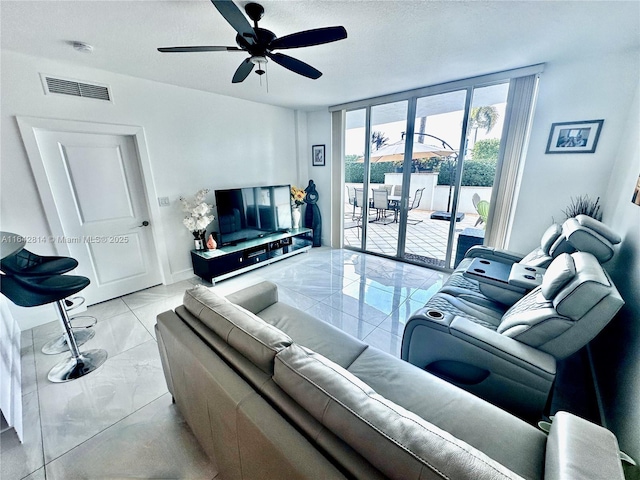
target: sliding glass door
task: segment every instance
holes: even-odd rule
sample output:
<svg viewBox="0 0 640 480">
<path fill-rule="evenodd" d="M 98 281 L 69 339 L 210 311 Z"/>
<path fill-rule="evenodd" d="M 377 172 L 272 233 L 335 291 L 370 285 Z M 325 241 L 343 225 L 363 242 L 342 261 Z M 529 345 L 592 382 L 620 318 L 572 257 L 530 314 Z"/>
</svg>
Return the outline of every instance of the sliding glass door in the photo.
<svg viewBox="0 0 640 480">
<path fill-rule="evenodd" d="M 503 160 L 501 150 L 507 142 L 502 137 L 508 113 L 507 104 L 511 79 L 507 76 L 501 79 L 493 77 L 476 83 L 471 80 L 456 88 L 436 87 L 383 97 L 394 101 L 373 100 L 358 102 L 358 108 L 346 109 L 344 124 L 344 206 L 343 239 L 344 246 L 442 269 L 452 269 L 470 245 L 484 243 L 485 227 L 491 223 L 492 199 L 497 198 L 493 188 Z"/>
</svg>

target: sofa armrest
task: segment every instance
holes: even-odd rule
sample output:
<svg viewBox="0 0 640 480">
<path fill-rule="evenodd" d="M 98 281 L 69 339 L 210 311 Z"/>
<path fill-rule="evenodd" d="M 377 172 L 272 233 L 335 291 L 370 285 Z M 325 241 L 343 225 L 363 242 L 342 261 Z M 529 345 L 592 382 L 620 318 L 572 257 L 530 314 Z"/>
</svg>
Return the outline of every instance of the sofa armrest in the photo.
<svg viewBox="0 0 640 480">
<path fill-rule="evenodd" d="M 566 412 L 558 412 L 552 423 L 547 443 L 545 465 L 545 480 L 568 480 L 588 478 L 594 480 L 624 480 L 624 475 L 618 452 L 618 444 L 615 436 L 609 430 L 592 423 Z"/>
<path fill-rule="evenodd" d="M 495 331 L 482 326 L 464 317 L 455 317 L 450 326 L 451 334 L 498 357 L 521 367 L 538 375 L 552 380 L 556 374 L 556 361 L 553 356 L 529 346 L 511 338 L 500 334 Z"/>
<path fill-rule="evenodd" d="M 257 314 L 272 305 L 278 302 L 278 298 L 277 285 L 271 282 L 265 281 L 255 285 L 242 289 L 231 294 L 225 297 L 231 302 L 244 308 L 254 314 Z"/>
<path fill-rule="evenodd" d="M 556 363 L 554 357 L 475 323 L 466 318 L 444 314 L 442 321 L 425 318 L 424 312 L 420 311 L 409 319 L 404 330 L 401 352 L 402 359 L 442 378 L 522 418 L 537 421 L 542 413 L 556 374 Z"/>
<path fill-rule="evenodd" d="M 478 257 L 509 264 L 519 262 L 524 257 L 520 253 L 497 249 L 492 247 L 477 245 L 472 247 L 465 253 L 465 258 L 474 258 Z"/>
<path fill-rule="evenodd" d="M 449 327 L 455 317 L 453 314 L 445 313 L 433 308 L 427 307 L 422 307 L 412 314 L 411 319 L 414 322 L 419 321 L 430 326 L 432 328 L 447 332 L 449 331 Z"/>
</svg>

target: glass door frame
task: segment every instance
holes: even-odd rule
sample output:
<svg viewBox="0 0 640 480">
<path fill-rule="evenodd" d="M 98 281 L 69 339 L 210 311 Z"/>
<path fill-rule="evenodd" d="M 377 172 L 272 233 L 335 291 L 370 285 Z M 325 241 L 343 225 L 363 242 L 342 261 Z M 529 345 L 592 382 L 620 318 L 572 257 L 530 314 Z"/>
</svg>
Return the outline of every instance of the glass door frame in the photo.
<svg viewBox="0 0 640 480">
<path fill-rule="evenodd" d="M 411 161 L 414 141 L 416 105 L 419 98 L 457 91 L 465 91 L 464 121 L 462 126 L 458 152 L 459 160 L 456 164 L 455 184 L 453 190 L 452 207 L 445 259 L 445 266 L 451 265 L 451 261 L 456 224 L 455 222 L 461 185 L 469 117 L 474 89 L 508 82 L 515 78 L 538 74 L 544 69 L 544 63 L 527 67 L 431 86 L 333 106 L 329 108 L 329 112 L 361 110 L 365 108 L 365 151 L 364 160 L 365 172 L 363 180 L 363 187 L 368 193 L 370 172 L 371 107 L 404 100 L 408 102 L 406 125 L 407 126 L 403 167 L 402 199 L 399 220 L 399 227 L 396 254 L 393 258 L 405 261 L 406 234 L 411 173 Z M 367 226 L 367 222 L 363 222 L 362 227 L 361 248 L 356 250 L 365 251 Z M 339 173 L 341 177 L 341 182 L 344 186 L 344 168 Z"/>
</svg>

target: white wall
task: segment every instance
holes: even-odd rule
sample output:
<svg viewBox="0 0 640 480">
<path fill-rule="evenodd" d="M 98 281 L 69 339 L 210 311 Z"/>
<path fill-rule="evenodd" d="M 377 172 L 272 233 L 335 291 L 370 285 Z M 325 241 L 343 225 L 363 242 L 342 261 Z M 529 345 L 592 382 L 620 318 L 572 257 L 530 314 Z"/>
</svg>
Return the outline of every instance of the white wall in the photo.
<svg viewBox="0 0 640 480">
<path fill-rule="evenodd" d="M 190 250 L 193 244 L 191 235 L 181 223 L 182 215 L 177 200 L 179 196 L 192 194 L 202 187 L 213 189 L 275 183 L 296 183 L 298 179 L 298 146 L 296 115 L 293 110 L 266 105 L 97 70 L 80 68 L 62 63 L 2 50 L 1 104 L 0 229 L 27 235 L 51 235 L 48 226 L 16 122 L 15 116 L 29 116 L 143 126 L 151 162 L 156 195 L 170 197 L 171 207 L 160 209 L 160 222 L 166 240 L 169 271 L 164 273 L 168 283 L 191 275 Z M 110 85 L 114 103 L 64 96 L 44 95 L 39 72 L 62 77 Z M 36 244 L 28 246 L 38 254 L 55 254 L 55 245 Z"/>
<path fill-rule="evenodd" d="M 331 186 L 331 117 L 328 110 L 307 112 L 307 150 L 305 155 L 300 158 L 300 180 L 304 189 L 308 184 L 308 180 L 313 180 L 316 185 L 319 196 L 318 204 L 322 219 L 322 245 L 331 245 L 331 234 L 330 207 L 332 195 L 340 195 L 340 192 L 333 192 Z M 325 145 L 325 166 L 312 166 L 312 145 Z"/>
<path fill-rule="evenodd" d="M 640 65 L 637 51 L 624 54 L 610 55 L 600 58 L 589 58 L 561 64 L 549 63 L 541 75 L 539 93 L 515 216 L 512 235 L 508 244 L 508 249 L 519 252 L 527 252 L 536 247 L 541 234 L 553 221 L 561 222 L 565 219 L 562 211 L 570 203 L 571 197 L 588 194 L 594 200 L 599 196 L 604 207 L 609 210 L 607 191 L 610 175 L 619 154 L 619 147 L 624 135 L 630 104 L 637 82 Z M 594 154 L 545 154 L 551 124 L 556 122 L 605 119 L 597 149 Z"/>
<path fill-rule="evenodd" d="M 623 239 L 614 258 L 604 265 L 608 271 L 626 303 L 617 316 L 592 344 L 592 348 L 600 392 L 602 397 L 606 424 L 617 434 L 622 449 L 636 459 L 640 460 L 640 363 L 640 207 L 631 202 L 632 194 L 640 172 L 640 84 L 637 84 L 635 97 L 630 104 L 631 112 L 621 140 L 606 193 L 607 202 L 604 217 L 611 228 L 620 234 Z M 637 473 L 640 478 L 640 467 Z"/>
</svg>

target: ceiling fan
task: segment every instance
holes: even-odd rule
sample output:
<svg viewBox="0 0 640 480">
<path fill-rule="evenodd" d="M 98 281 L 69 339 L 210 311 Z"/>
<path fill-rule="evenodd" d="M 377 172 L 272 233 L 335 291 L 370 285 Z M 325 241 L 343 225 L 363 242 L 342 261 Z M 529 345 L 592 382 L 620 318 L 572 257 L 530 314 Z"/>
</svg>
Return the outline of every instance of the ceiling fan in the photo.
<svg viewBox="0 0 640 480">
<path fill-rule="evenodd" d="M 253 28 L 238 7 L 230 0 L 211 0 L 214 6 L 225 19 L 237 32 L 236 39 L 237 46 L 199 46 L 167 47 L 157 48 L 161 52 L 204 52 L 227 51 L 243 51 L 249 53 L 250 57 L 244 60 L 237 69 L 233 77 L 232 83 L 239 83 L 245 80 L 257 63 L 258 67 L 257 74 L 262 76 L 265 72 L 262 67 L 267 61 L 267 57 L 276 63 L 296 73 L 315 80 L 322 75 L 320 71 L 304 62 L 287 55 L 279 53 L 273 53 L 274 50 L 287 49 L 319 45 L 344 39 L 348 34 L 343 26 L 327 27 L 303 31 L 278 38 L 272 31 L 258 27 L 258 22 L 264 14 L 264 8 L 256 3 L 249 3 L 244 7 L 247 15 L 254 23 Z"/>
</svg>

